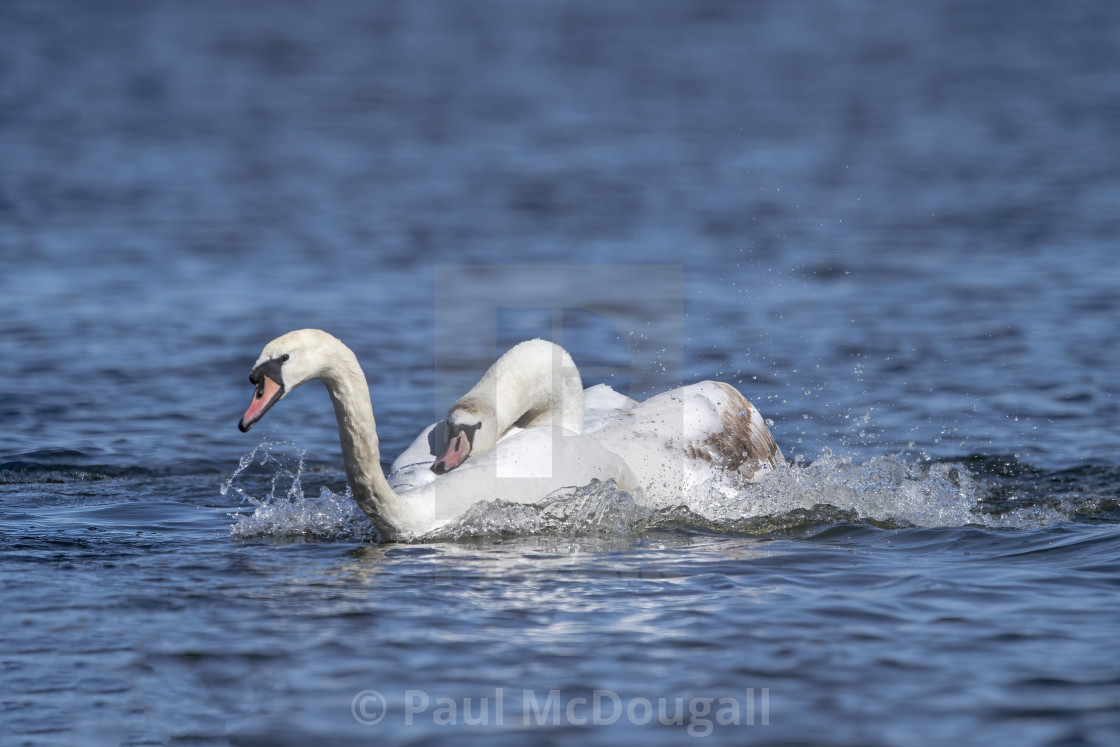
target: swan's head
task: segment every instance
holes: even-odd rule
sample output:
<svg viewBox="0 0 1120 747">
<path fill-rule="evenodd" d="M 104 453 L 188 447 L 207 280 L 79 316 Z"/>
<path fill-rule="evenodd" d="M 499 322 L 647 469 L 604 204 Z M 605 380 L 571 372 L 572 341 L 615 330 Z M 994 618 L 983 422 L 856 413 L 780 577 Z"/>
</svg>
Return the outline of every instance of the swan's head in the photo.
<svg viewBox="0 0 1120 747">
<path fill-rule="evenodd" d="M 321 378 L 332 350 L 341 345 L 335 337 L 319 330 L 296 330 L 277 338 L 266 345 L 253 367 L 248 380 L 255 386 L 253 399 L 239 422 L 239 429 L 246 433 L 272 406 L 289 392 L 307 381 Z"/>
<path fill-rule="evenodd" d="M 481 452 L 493 446 L 497 439 L 495 414 L 493 405 L 479 398 L 467 397 L 456 403 L 448 413 L 446 420 L 448 443 L 445 453 L 430 468 L 437 474 L 443 474 L 458 467 L 473 452 Z"/>
</svg>

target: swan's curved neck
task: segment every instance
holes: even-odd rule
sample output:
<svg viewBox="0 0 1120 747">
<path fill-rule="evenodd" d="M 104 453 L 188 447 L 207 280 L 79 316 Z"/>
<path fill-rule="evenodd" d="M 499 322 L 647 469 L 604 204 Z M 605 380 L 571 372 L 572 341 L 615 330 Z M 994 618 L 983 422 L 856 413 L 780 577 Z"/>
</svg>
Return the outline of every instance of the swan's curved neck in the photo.
<svg viewBox="0 0 1120 747">
<path fill-rule="evenodd" d="M 318 377 L 326 386 L 335 411 L 346 473 L 356 502 L 377 528 L 385 541 L 394 538 L 406 523 L 406 503 L 389 485 L 380 464 L 379 442 L 366 378 L 353 352 L 339 341 L 324 350 L 327 359 Z"/>
<path fill-rule="evenodd" d="M 561 426 L 576 433 L 582 432 L 583 418 L 583 399 L 581 378 L 572 358 L 562 347 L 547 341 L 538 339 L 520 343 L 509 350 L 490 367 L 480 380 L 452 409 L 464 405 L 469 408 L 472 403 L 481 402 L 494 414 L 495 426 L 486 436 L 495 440 L 511 427 Z M 475 442 L 474 451 L 480 451 L 493 446 L 491 442 Z"/>
</svg>

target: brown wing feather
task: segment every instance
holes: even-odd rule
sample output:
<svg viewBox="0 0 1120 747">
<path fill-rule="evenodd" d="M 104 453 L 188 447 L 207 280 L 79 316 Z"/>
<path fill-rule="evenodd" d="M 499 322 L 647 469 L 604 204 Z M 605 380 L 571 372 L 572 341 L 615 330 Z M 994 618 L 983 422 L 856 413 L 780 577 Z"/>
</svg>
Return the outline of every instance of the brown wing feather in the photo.
<svg viewBox="0 0 1120 747">
<path fill-rule="evenodd" d="M 758 410 L 733 387 L 723 382 L 712 382 L 724 393 L 726 400 L 720 412 L 722 430 L 711 433 L 707 439 L 691 444 L 686 450 L 687 456 L 711 461 L 727 471 L 739 472 L 743 477 L 750 479 L 763 467 L 775 467 L 785 460 Z"/>
</svg>

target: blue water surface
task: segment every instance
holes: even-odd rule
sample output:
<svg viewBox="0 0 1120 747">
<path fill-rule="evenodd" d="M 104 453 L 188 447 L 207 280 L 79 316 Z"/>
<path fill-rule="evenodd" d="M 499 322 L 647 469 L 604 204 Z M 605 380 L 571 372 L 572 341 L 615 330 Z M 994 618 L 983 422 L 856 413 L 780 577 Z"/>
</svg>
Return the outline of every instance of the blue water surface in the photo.
<svg viewBox="0 0 1120 747">
<path fill-rule="evenodd" d="M 15 744 L 631 743 L 1109 745 L 1120 731 L 1120 148 L 1120 4 L 1077 2 L 842 2 L 618 0 L 172 3 L 11 1 L 0 6 L 0 742 Z M 702 516 L 684 509 L 649 516 L 618 492 L 593 492 L 532 523 L 492 506 L 438 541 L 380 546 L 347 495 L 335 422 L 322 387 L 301 388 L 246 436 L 234 427 L 252 392 L 246 376 L 265 342 L 303 326 L 327 329 L 352 347 L 366 371 L 386 461 L 396 455 L 509 345 L 535 335 L 563 341 L 587 379 L 639 396 L 707 377 L 735 384 L 765 415 L 791 466 Z"/>
</svg>

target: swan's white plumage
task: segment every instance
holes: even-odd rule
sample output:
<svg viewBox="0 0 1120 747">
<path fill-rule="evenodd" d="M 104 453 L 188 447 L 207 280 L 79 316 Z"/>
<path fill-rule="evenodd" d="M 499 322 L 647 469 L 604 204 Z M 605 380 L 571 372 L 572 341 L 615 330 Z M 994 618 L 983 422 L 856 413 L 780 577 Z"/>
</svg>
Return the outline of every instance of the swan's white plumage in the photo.
<svg viewBox="0 0 1120 747">
<path fill-rule="evenodd" d="M 426 427 L 393 462 L 388 481 L 397 490 L 410 489 L 433 482 L 437 476 L 429 467 L 448 449 L 448 424 L 461 421 L 467 424 L 480 421 L 483 425 L 474 434 L 470 454 L 476 456 L 491 448 L 497 443 L 526 429 L 543 426 L 558 426 L 576 434 L 580 433 L 584 422 L 584 394 L 579 372 L 567 351 L 552 342 L 534 338 L 517 344 L 496 360 L 474 386 L 451 406 L 445 419 Z"/>
<path fill-rule="evenodd" d="M 571 357 L 556 346 L 539 340 L 521 344 L 493 365 L 477 386 L 449 410 L 449 417 L 482 417 L 490 428 L 468 460 L 440 477 L 429 469 L 435 451 L 428 438 L 441 424 L 430 425 L 397 460 L 388 481 L 382 470 L 375 422 L 365 377 L 352 351 L 331 335 L 318 330 L 298 330 L 269 342 L 255 364 L 251 378 L 260 387 L 241 424 L 246 431 L 271 405 L 308 380 L 323 380 L 334 406 L 347 476 L 355 499 L 385 539 L 410 539 L 430 533 L 460 516 L 474 504 L 488 499 L 531 504 L 563 490 L 581 487 L 595 480 L 612 480 L 646 504 L 660 505 L 686 502 L 714 478 L 729 473 L 752 479 L 779 465 L 784 459 L 760 413 L 734 388 L 726 383 L 707 381 L 666 392 L 638 403 L 601 384 L 583 391 Z M 273 375 L 281 381 L 264 386 Z"/>
<path fill-rule="evenodd" d="M 391 486 L 398 491 L 432 483 L 437 477 L 430 467 L 446 444 L 446 435 L 439 430 L 446 430 L 445 420 L 426 427 L 393 462 L 388 479 Z M 614 421 L 620 414 L 637 406 L 637 402 L 617 392 L 605 384 L 599 384 L 582 391 L 583 413 L 582 418 L 573 419 L 570 412 L 565 414 L 565 425 L 570 432 L 585 434 L 603 427 Z M 498 443 L 526 429 L 515 425 L 511 425 L 499 436 Z M 463 466 L 469 465 L 484 449 L 476 448 Z M 525 403 L 525 408 L 539 408 L 539 403 Z M 568 401 L 573 401 L 568 391 Z"/>
<path fill-rule="evenodd" d="M 644 502 L 656 505 L 678 504 L 695 495 L 697 490 L 720 474 L 729 473 L 751 480 L 783 462 L 783 457 L 759 411 L 733 387 L 721 382 L 706 381 L 665 392 L 621 410 L 594 429 L 585 428 L 586 437 L 622 458 L 635 474 L 644 492 Z"/>
<path fill-rule="evenodd" d="M 388 477 L 389 484 L 396 490 L 401 491 L 411 489 L 434 482 L 438 475 L 432 471 L 431 466 L 438 455 L 435 447 L 431 445 L 434 441 L 433 431 L 445 423 L 432 423 L 420 433 L 392 463 Z M 446 442 L 445 436 L 437 441 Z"/>
<path fill-rule="evenodd" d="M 522 430 L 501 440 L 489 450 L 472 456 L 456 469 L 440 476 L 428 482 L 400 493 L 409 505 L 408 515 L 402 524 L 400 536 L 409 537 L 421 536 L 441 527 L 459 517 L 474 504 L 485 499 L 519 503 L 534 503 L 545 497 L 589 484 L 593 480 L 614 480 L 622 490 L 633 493 L 637 490 L 636 478 L 624 461 L 597 444 L 567 430 L 549 425 Z"/>
<path fill-rule="evenodd" d="M 654 505 L 675 505 L 688 501 L 720 474 L 733 474 L 748 480 L 760 477 L 784 460 L 760 412 L 735 389 L 726 383 L 706 381 L 665 392 L 639 403 L 602 384 L 584 390 L 583 438 L 606 449 L 628 465 L 643 490 L 642 502 Z M 428 434 L 443 423 L 430 425 L 395 462 L 388 481 L 396 490 L 409 489 L 430 483 L 437 478 L 429 468 L 433 457 Z M 470 465 L 479 455 L 472 455 L 459 469 Z M 514 425 L 506 435 L 522 432 Z"/>
<path fill-rule="evenodd" d="M 584 404 L 583 433 L 587 434 L 599 430 L 612 423 L 624 413 L 634 408 L 638 405 L 636 401 L 617 392 L 606 384 L 598 384 L 585 390 L 583 394 Z"/>
<path fill-rule="evenodd" d="M 411 539 L 427 534 L 453 520 L 477 502 L 496 499 L 530 504 L 563 490 L 587 485 L 593 480 L 615 480 L 623 491 L 636 492 L 637 481 L 624 461 L 601 446 L 559 426 L 534 427 L 512 435 L 451 472 L 425 484 L 398 491 L 387 481 L 380 465 L 379 443 L 366 379 L 352 351 L 334 337 L 319 330 L 297 330 L 268 343 L 254 366 L 254 375 L 279 375 L 279 400 L 306 381 L 319 380 L 325 384 L 334 406 L 346 471 L 355 500 L 378 529 L 383 539 Z M 258 416 L 242 423 L 249 428 Z M 249 410 L 263 412 L 256 403 Z"/>
</svg>

